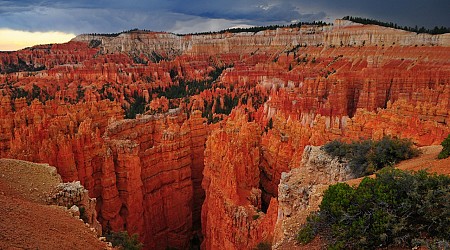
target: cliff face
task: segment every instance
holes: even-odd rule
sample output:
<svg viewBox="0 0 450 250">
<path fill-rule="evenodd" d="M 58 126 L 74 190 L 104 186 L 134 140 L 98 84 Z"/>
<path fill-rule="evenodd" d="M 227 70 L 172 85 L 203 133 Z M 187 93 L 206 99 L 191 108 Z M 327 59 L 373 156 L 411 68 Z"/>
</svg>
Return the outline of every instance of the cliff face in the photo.
<svg viewBox="0 0 450 250">
<path fill-rule="evenodd" d="M 183 54 L 196 55 L 206 54 L 210 55 L 219 54 L 246 53 L 257 52 L 261 50 L 265 51 L 284 50 L 299 45 L 316 46 L 320 45 L 329 46 L 388 46 L 392 45 L 409 46 L 419 45 L 424 46 L 450 46 L 450 34 L 436 35 L 420 34 L 372 25 L 361 25 L 344 20 L 336 20 L 333 26 L 326 26 L 306 25 L 300 28 L 279 28 L 275 30 L 264 30 L 259 32 L 210 34 L 202 35 L 178 35 L 165 33 L 134 31 L 127 33 L 121 33 L 116 36 L 84 35 L 78 36 L 71 41 L 78 42 L 86 42 L 95 43 L 102 53 L 126 52 L 138 55 L 144 53 L 151 57 L 152 52 L 164 57 L 171 59 Z"/>
<path fill-rule="evenodd" d="M 113 36 L 82 35 L 67 44 L 38 46 L 16 52 L 0 54 L 0 156 L 48 163 L 56 166 L 65 181 L 79 180 L 97 200 L 98 218 L 104 230 L 125 230 L 138 233 L 148 249 L 186 248 L 192 235 L 203 231 L 203 248 L 250 249 L 259 243 L 273 239 L 282 174 L 302 166 L 302 155 L 307 145 L 320 145 L 337 138 L 347 141 L 363 138 L 380 138 L 385 135 L 409 138 L 418 146 L 440 143 L 450 132 L 450 47 L 449 34 L 433 36 L 340 21 L 333 26 L 304 26 L 300 28 L 281 28 L 253 33 L 231 33 L 182 36 L 164 33 L 134 31 Z"/>
<path fill-rule="evenodd" d="M 71 42 L 65 44 L 43 45 L 35 46 L 29 49 L 26 49 L 14 52 L 4 52 L 0 53 L 0 71 L 5 72 L 30 71 L 38 71 L 51 68 L 58 65 L 69 64 L 77 64 L 93 57 L 98 49 L 90 48 L 84 42 Z"/>
<path fill-rule="evenodd" d="M 5 116 L 2 120 L 4 135 L 2 156 L 39 162 L 48 162 L 56 166 L 64 181 L 79 180 L 97 200 L 98 219 L 105 230 L 126 230 L 131 233 L 138 233 L 149 249 L 164 249 L 168 246 L 180 248 L 187 248 L 195 224 L 198 231 L 200 222 L 200 207 L 203 201 L 204 195 L 200 185 L 202 179 L 203 161 L 203 145 L 206 138 L 206 128 L 199 112 L 194 112 L 189 120 L 177 111 L 165 115 L 143 116 L 134 120 L 121 120 L 120 115 L 123 111 L 114 104 L 108 101 L 97 103 L 70 105 L 58 105 L 49 101 L 45 105 L 35 100 L 31 105 L 20 108 L 16 104 L 16 112 L 2 112 Z M 197 196 L 193 198 L 194 191 Z"/>
<path fill-rule="evenodd" d="M 166 116 L 142 116 L 134 120 L 120 121 L 109 125 L 104 136 L 105 141 L 111 150 L 113 155 L 117 186 L 121 203 L 117 211 L 117 215 L 124 218 L 122 226 L 132 232 L 139 232 L 144 239 L 146 247 L 154 249 L 163 249 L 169 246 L 183 249 L 188 247 L 188 243 L 192 232 L 193 194 L 192 168 L 193 164 L 192 157 L 196 148 L 191 147 L 193 139 L 197 139 L 198 135 L 192 138 L 190 123 L 195 126 L 197 121 L 187 122 L 185 117 L 176 111 L 172 111 Z M 198 165 L 194 170 L 198 170 Z M 106 219 L 103 223 L 108 223 Z"/>
<path fill-rule="evenodd" d="M 278 200 L 279 204 L 278 215 L 275 232 L 274 247 L 275 249 L 289 241 L 295 241 L 295 239 L 288 237 L 295 237 L 298 230 L 299 226 L 296 222 L 301 221 L 306 221 L 306 218 L 310 212 L 316 211 L 321 201 L 321 195 L 328 185 L 356 178 L 356 177 L 346 162 L 341 161 L 337 158 L 333 158 L 316 146 L 306 146 L 303 153 L 300 165 L 288 172 L 284 172 L 280 180 Z"/>
<path fill-rule="evenodd" d="M 204 177 L 202 185 L 206 193 L 206 198 L 202 210 L 202 227 L 205 238 L 202 247 L 208 249 L 251 249 L 263 241 L 271 241 L 273 222 L 276 217 L 276 200 L 272 202 L 267 214 L 261 211 L 261 192 L 259 185 L 260 142 L 259 129 L 257 123 L 248 123 L 246 116 L 238 113 L 235 117 L 227 121 L 223 128 L 216 130 L 209 136 L 206 144 Z"/>
</svg>

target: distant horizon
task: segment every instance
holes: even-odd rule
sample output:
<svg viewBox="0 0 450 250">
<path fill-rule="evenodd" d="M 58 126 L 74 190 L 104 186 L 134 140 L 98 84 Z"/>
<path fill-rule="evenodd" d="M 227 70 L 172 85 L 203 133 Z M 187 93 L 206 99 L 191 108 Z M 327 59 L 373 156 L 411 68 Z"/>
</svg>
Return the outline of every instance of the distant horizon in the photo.
<svg viewBox="0 0 450 250">
<path fill-rule="evenodd" d="M 72 39 L 78 35 L 72 34 L 64 34 L 66 33 L 52 31 L 48 32 L 30 32 L 17 30 L 5 29 L 0 29 L 0 51 L 8 52 L 15 51 L 23 49 L 34 46 L 48 44 L 64 43 L 68 42 Z"/>
<path fill-rule="evenodd" d="M 179 0 L 135 0 L 123 1 L 119 0 L 99 1 L 75 0 L 54 0 L 50 1 L 36 0 L 24 0 L 18 1 L 0 0 L 0 29 L 7 29 L 20 32 L 57 32 L 68 35 L 72 35 L 92 33 L 115 33 L 135 28 L 146 30 L 161 31 L 179 34 L 207 32 L 223 30 L 233 27 L 252 26 L 285 25 L 298 22 L 308 22 L 317 21 L 332 22 L 337 18 L 341 18 L 345 16 L 356 16 L 396 23 L 401 26 L 416 26 L 430 28 L 437 26 L 450 27 L 450 16 L 447 12 L 450 8 L 450 1 L 446 0 L 425 1 L 421 0 L 380 0 L 376 1 L 368 0 L 344 0 L 340 1 L 324 0 L 309 1 L 305 0 L 249 0 L 245 1 L 235 0 L 216 0 L 212 1 L 198 0 L 185 1 Z M 16 40 L 5 46 L 4 37 L 0 35 L 0 50 L 4 50 L 7 46 L 11 47 L 24 41 Z M 31 34 L 25 40 L 33 39 Z M 51 40 L 52 36 L 47 35 Z"/>
<path fill-rule="evenodd" d="M 254 25 L 238 25 L 221 29 L 183 33 L 178 33 L 170 31 L 158 30 L 151 30 L 143 28 L 133 28 L 115 32 L 88 32 L 76 34 L 72 33 L 66 33 L 58 31 L 49 31 L 47 32 L 15 30 L 7 28 L 0 28 L 0 52 L 11 52 L 39 45 L 58 44 L 66 43 L 80 35 L 85 35 L 96 34 L 101 35 L 126 33 L 135 30 L 153 32 L 171 33 L 178 35 L 198 34 L 207 33 L 214 33 L 234 29 L 245 29 L 257 27 L 278 26 L 287 26 L 298 23 L 303 22 L 302 20 L 298 22 L 293 22 L 286 24 Z M 345 17 L 338 17 L 334 19 L 326 21 L 320 20 L 316 20 L 304 23 L 323 22 L 329 25 L 333 25 L 334 21 L 338 19 L 342 19 Z M 378 20 L 384 22 L 391 22 L 388 20 Z M 449 27 L 441 25 L 435 27 Z M 426 27 L 422 25 L 417 27 Z M 412 28 L 411 26 L 406 26 Z"/>
</svg>

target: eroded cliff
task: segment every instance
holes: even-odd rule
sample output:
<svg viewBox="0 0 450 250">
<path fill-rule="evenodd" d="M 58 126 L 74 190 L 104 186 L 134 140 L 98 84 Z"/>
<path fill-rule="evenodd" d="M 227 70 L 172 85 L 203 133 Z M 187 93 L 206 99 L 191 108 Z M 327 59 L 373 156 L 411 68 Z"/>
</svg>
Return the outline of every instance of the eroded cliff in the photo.
<svg viewBox="0 0 450 250">
<path fill-rule="evenodd" d="M 268 213 L 261 212 L 262 206 L 260 184 L 260 171 L 259 167 L 261 159 L 260 144 L 260 127 L 254 122 L 249 123 L 246 115 L 236 111 L 223 127 L 212 132 L 206 143 L 204 176 L 202 185 L 206 193 L 206 198 L 202 210 L 202 228 L 205 239 L 201 247 L 208 249 L 251 249 L 262 241 L 271 241 L 274 221 L 276 217 L 276 199 L 272 200 Z"/>
<path fill-rule="evenodd" d="M 418 34 L 370 25 L 360 25 L 338 20 L 334 26 L 305 25 L 299 28 L 281 28 L 253 33 L 225 33 L 183 36 L 165 33 L 134 31 L 108 36 L 82 34 L 67 44 L 38 46 L 16 52 L 0 53 L 0 156 L 48 163 L 55 166 L 65 181 L 79 180 L 97 200 L 98 218 L 104 230 L 124 230 L 139 234 L 148 249 L 187 248 L 191 238 L 203 238 L 203 248 L 251 249 L 259 243 L 273 241 L 282 173 L 302 166 L 303 152 L 308 145 L 320 145 L 337 138 L 347 141 L 363 138 L 380 138 L 385 135 L 412 139 L 417 146 L 437 144 L 450 133 L 450 47 L 449 34 L 439 35 Z"/>
</svg>

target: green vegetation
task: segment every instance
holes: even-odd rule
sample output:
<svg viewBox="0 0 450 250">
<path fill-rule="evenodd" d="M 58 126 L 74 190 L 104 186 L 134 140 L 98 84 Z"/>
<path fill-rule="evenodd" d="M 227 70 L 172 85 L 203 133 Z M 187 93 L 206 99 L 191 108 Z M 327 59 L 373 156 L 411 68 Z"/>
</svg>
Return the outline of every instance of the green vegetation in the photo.
<svg viewBox="0 0 450 250">
<path fill-rule="evenodd" d="M 152 51 L 151 54 L 150 59 L 155 63 L 159 63 L 161 61 L 169 59 L 165 57 L 159 53 L 155 52 L 157 51 Z M 144 62 L 140 61 L 138 62 L 142 63 Z M 144 64 L 146 64 L 145 62 Z"/>
<path fill-rule="evenodd" d="M 177 100 L 184 98 L 183 99 L 188 101 L 190 96 L 199 94 L 205 90 L 211 89 L 218 78 L 226 68 L 233 66 L 229 65 L 227 66 L 217 67 L 209 73 L 207 78 L 201 81 L 193 80 L 187 81 L 178 77 L 178 72 L 174 69 L 170 69 L 170 75 L 174 84 L 166 88 L 158 87 L 152 88 L 149 92 L 158 97 L 166 97 L 169 101 L 169 107 L 172 108 L 178 107 Z M 145 112 L 145 108 L 147 104 L 142 96 L 139 96 L 137 92 L 133 92 L 132 96 L 125 94 L 125 99 L 130 103 L 130 107 L 123 106 L 125 113 L 125 117 L 129 119 L 134 119 L 137 114 L 141 114 Z M 237 105 L 238 99 L 230 99 L 230 96 L 225 96 L 225 103 L 226 108 L 217 110 L 216 113 L 230 114 L 232 107 Z M 114 98 L 108 90 L 111 84 L 107 83 L 98 91 L 102 96 L 114 101 Z M 203 117 L 208 117 L 211 123 L 213 119 L 211 114 L 205 113 Z M 205 111 L 211 113 L 211 108 L 210 108 Z M 211 103 L 210 107 L 213 107 Z M 230 105 L 234 103 L 234 106 Z"/>
<path fill-rule="evenodd" d="M 216 100 L 216 105 L 217 105 L 215 113 L 229 115 L 234 107 L 237 106 L 237 105 L 239 101 L 239 97 L 237 96 L 236 95 L 233 99 L 231 95 L 226 94 L 223 96 L 224 100 L 224 106 L 223 108 L 218 105 L 219 103 L 220 105 L 220 97 L 217 97 Z"/>
<path fill-rule="evenodd" d="M 114 247 L 119 247 L 119 249 L 126 250 L 139 250 L 143 248 L 143 244 L 138 240 L 138 234 L 133 234 L 131 237 L 126 231 L 123 231 L 119 232 L 111 232 L 106 235 L 106 239 L 110 242 L 111 242 Z"/>
<path fill-rule="evenodd" d="M 349 165 L 356 175 L 361 176 L 371 174 L 387 166 L 391 166 L 400 161 L 420 155 L 420 150 L 413 148 L 412 142 L 407 139 L 392 138 L 388 136 L 384 136 L 381 140 L 377 141 L 370 140 L 355 141 L 349 144 L 347 144 L 338 140 L 332 141 L 324 145 L 322 149 L 332 156 L 342 158 L 348 160 Z"/>
<path fill-rule="evenodd" d="M 345 183 L 340 183 L 331 186 L 325 191 L 319 212 L 311 215 L 299 231 L 297 239 L 302 244 L 310 242 L 315 236 L 320 234 L 322 239 L 326 240 L 330 249 L 377 249 L 392 246 L 408 247 L 409 248 L 421 245 L 433 248 L 447 249 L 450 245 L 450 177 L 445 175 L 429 174 L 425 171 L 409 172 L 391 168 L 385 168 L 378 173 L 375 179 L 365 177 L 358 187 L 354 188 Z"/>
<path fill-rule="evenodd" d="M 400 26 L 392 22 L 384 22 L 372 19 L 365 18 L 359 17 L 346 16 L 342 19 L 358 23 L 365 24 L 370 24 L 393 28 L 398 29 L 406 30 L 407 31 L 419 33 L 438 34 L 450 33 L 450 28 L 441 26 L 442 27 L 437 27 L 437 26 L 432 29 L 427 29 L 424 27 L 418 28 L 416 25 L 414 28 L 406 26 Z"/>
<path fill-rule="evenodd" d="M 24 89 L 20 87 L 15 87 L 17 88 L 11 88 L 11 100 L 14 100 L 20 98 L 26 98 L 28 96 L 28 92 L 24 90 Z"/>
<path fill-rule="evenodd" d="M 170 100 L 171 99 L 175 99 L 182 98 L 193 95 L 201 93 L 204 89 L 210 89 L 213 83 L 207 80 L 203 81 L 195 81 L 197 80 L 189 81 L 179 80 L 177 84 L 172 85 L 166 89 L 159 87 L 152 89 L 152 93 L 157 93 L 158 97 L 162 97 L 163 96 Z"/>
<path fill-rule="evenodd" d="M 8 86 L 10 88 L 11 92 L 11 101 L 12 101 L 19 98 L 26 98 L 26 101 L 29 106 L 31 103 L 34 99 L 38 99 L 40 102 L 45 103 L 46 101 L 54 99 L 54 97 L 49 94 L 46 89 L 42 89 L 38 86 L 34 84 L 33 83 L 32 89 L 29 91 L 24 90 L 22 87 L 18 87 Z M 15 108 L 16 107 L 12 106 L 14 111 Z M 13 105 L 13 101 L 12 104 Z"/>
<path fill-rule="evenodd" d="M 225 69 L 233 66 L 225 66 L 221 67 L 217 67 L 214 71 L 209 72 L 207 79 L 202 81 L 195 81 L 197 80 L 190 81 L 186 81 L 182 79 L 178 79 L 177 70 L 173 69 L 169 72 L 173 81 L 178 83 L 173 85 L 165 89 L 160 87 L 153 88 L 151 92 L 153 93 L 157 93 L 158 97 L 164 96 L 168 99 L 174 99 L 183 98 L 189 96 L 195 95 L 200 93 L 207 89 L 211 89 L 214 82 L 215 82 Z"/>
<path fill-rule="evenodd" d="M 80 85 L 78 85 L 77 88 L 77 94 L 76 101 L 77 103 L 83 100 L 85 95 L 85 89 Z"/>
<path fill-rule="evenodd" d="M 94 39 L 89 42 L 89 47 L 91 48 L 95 48 L 99 47 L 102 43 L 102 42 L 103 41 Z"/>
<path fill-rule="evenodd" d="M 112 37 L 116 37 L 120 35 L 120 34 L 129 33 L 137 32 L 142 31 L 136 28 L 134 29 L 132 29 L 116 33 L 88 33 L 87 35 L 97 36 Z M 145 32 L 149 32 L 151 31 L 145 30 L 141 30 Z"/>
<path fill-rule="evenodd" d="M 302 244 L 306 244 L 312 241 L 318 233 L 318 229 L 317 225 L 319 225 L 318 221 L 319 217 L 316 213 L 312 213 L 314 214 L 308 216 L 307 219 L 307 223 L 304 225 L 302 227 L 299 231 L 296 238 L 298 242 Z"/>
<path fill-rule="evenodd" d="M 130 104 L 130 108 L 124 107 L 123 108 L 125 111 L 125 118 L 128 119 L 133 119 L 135 118 L 137 114 L 143 114 L 145 111 L 146 103 L 144 97 L 137 95 L 139 94 L 135 91 L 133 94 L 132 98 L 131 98 L 126 95 L 125 96 L 126 100 L 128 100 Z"/>
<path fill-rule="evenodd" d="M 258 250 L 268 250 L 272 249 L 272 245 L 268 242 L 261 242 L 259 243 L 258 243 L 256 247 L 253 249 Z"/>
<path fill-rule="evenodd" d="M 443 147 L 442 151 L 439 153 L 438 158 L 440 159 L 444 159 L 449 157 L 450 155 L 450 133 L 445 140 L 444 138 L 444 140 L 441 144 Z"/>
<path fill-rule="evenodd" d="M 322 21 L 315 21 L 311 22 L 300 22 L 288 25 L 280 25 L 258 26 L 246 28 L 234 28 L 213 32 L 202 32 L 198 33 L 180 34 L 173 34 L 178 36 L 195 35 L 221 34 L 226 33 L 233 33 L 252 32 L 254 33 L 265 30 L 274 30 L 278 28 L 298 28 L 304 25 L 310 25 L 325 26 L 330 24 Z M 132 33 L 147 32 L 154 32 L 149 30 L 144 29 L 140 29 L 134 28 L 136 29 L 132 29 L 116 33 L 90 33 L 86 35 L 112 37 L 116 37 L 122 34 Z"/>
<path fill-rule="evenodd" d="M 115 99 L 110 91 L 112 89 L 111 84 L 112 83 L 107 83 L 103 85 L 101 89 L 98 90 L 98 92 L 102 97 L 102 99 L 107 99 L 111 101 L 114 101 Z"/>
<path fill-rule="evenodd" d="M 4 69 L 0 68 L 0 73 L 5 73 L 7 74 L 17 72 L 21 72 L 25 71 L 32 72 L 41 71 L 46 69 L 44 65 L 39 66 L 35 67 L 35 65 L 33 61 L 29 62 L 30 63 L 25 62 L 22 58 L 18 58 L 17 60 L 17 64 L 12 64 L 14 63 L 3 65 Z"/>
<path fill-rule="evenodd" d="M 83 222 L 88 223 L 88 218 L 86 214 L 86 210 L 84 206 L 80 206 L 79 209 L 80 215 L 80 219 L 84 220 L 83 221 Z"/>
<path fill-rule="evenodd" d="M 256 33 L 260 31 L 269 30 L 275 30 L 278 28 L 297 28 L 301 27 L 305 25 L 311 25 L 324 26 L 329 25 L 328 23 L 320 21 L 315 21 L 313 22 L 301 22 L 293 24 L 287 25 L 278 25 L 260 26 L 245 28 L 234 28 L 213 32 L 207 32 L 195 33 L 185 34 L 188 35 L 204 35 L 215 34 L 232 33 L 236 33 L 251 32 Z"/>
</svg>

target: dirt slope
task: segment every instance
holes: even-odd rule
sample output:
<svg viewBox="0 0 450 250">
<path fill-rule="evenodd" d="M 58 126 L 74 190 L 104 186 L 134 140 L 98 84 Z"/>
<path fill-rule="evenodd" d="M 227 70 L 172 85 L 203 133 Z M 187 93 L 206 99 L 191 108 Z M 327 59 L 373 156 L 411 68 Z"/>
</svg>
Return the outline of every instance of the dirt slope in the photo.
<svg viewBox="0 0 450 250">
<path fill-rule="evenodd" d="M 46 205 L 46 197 L 60 181 L 60 176 L 47 165 L 7 159 L 0 159 L 0 249 L 107 249 L 107 245 L 103 242 L 99 241 L 95 236 L 83 222 L 73 217 L 66 211 L 62 207 Z"/>
</svg>

